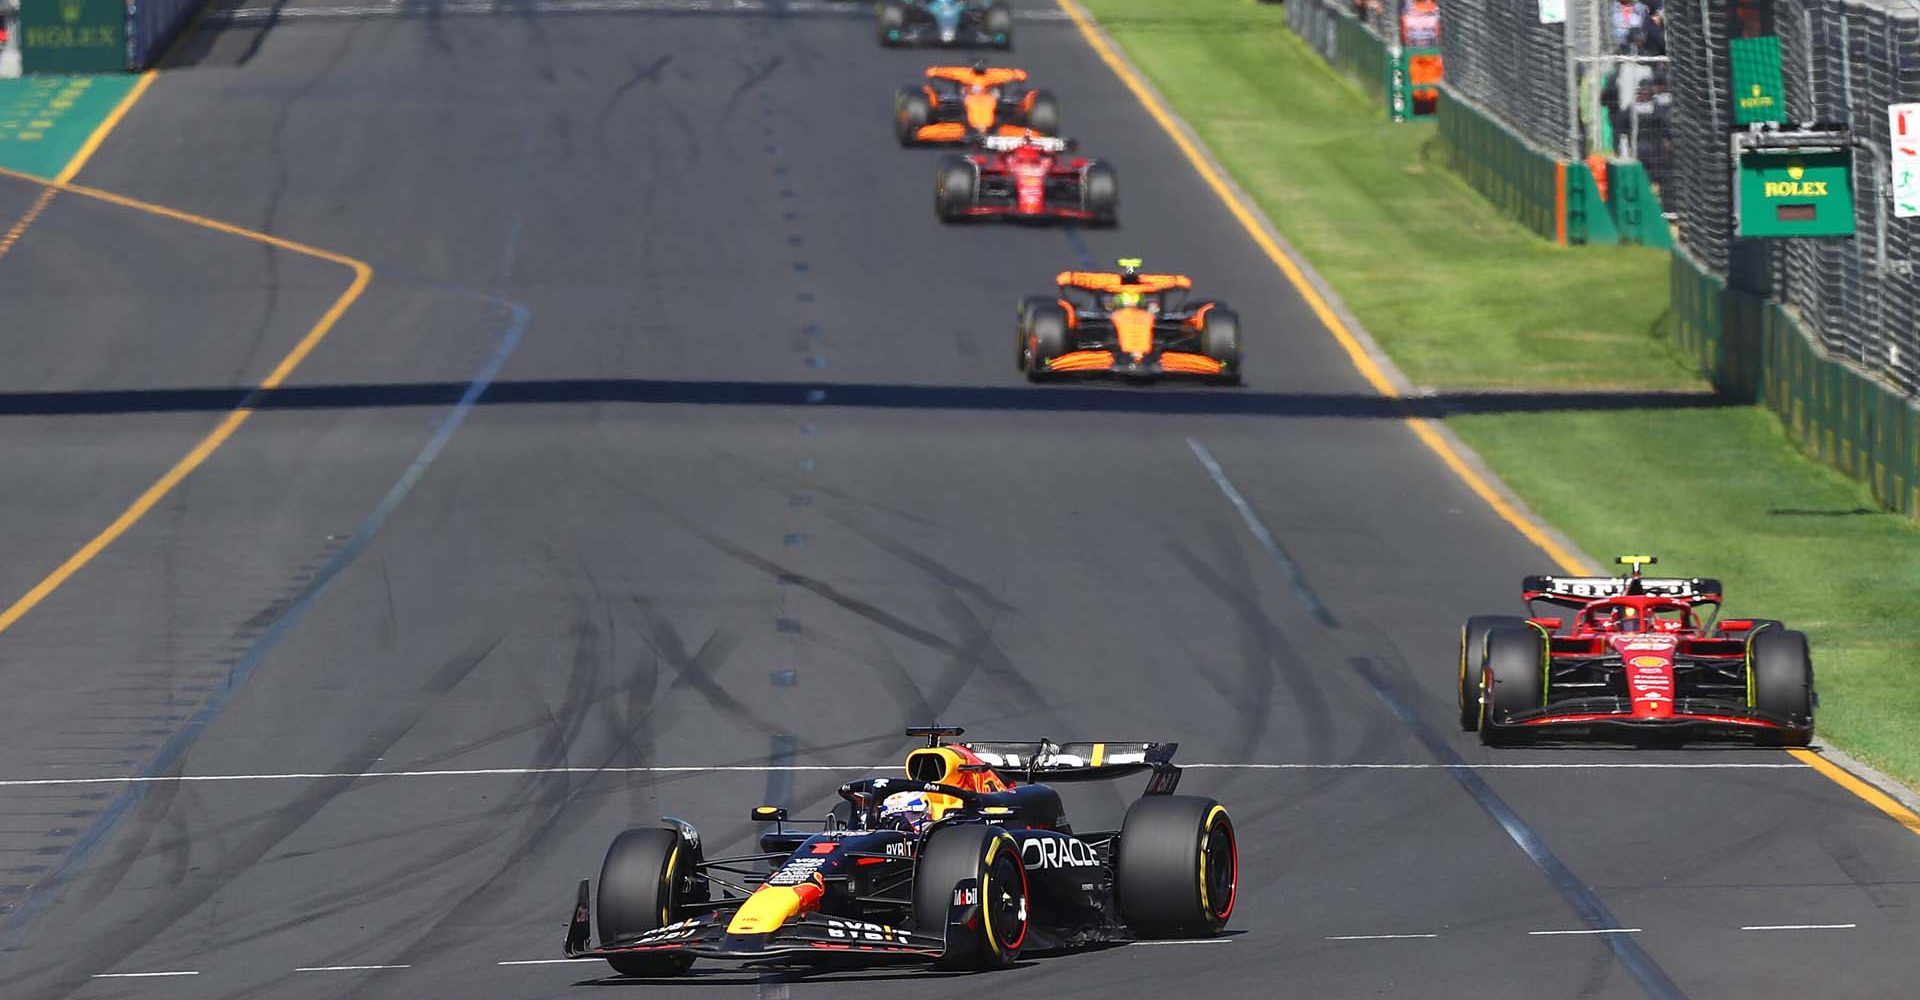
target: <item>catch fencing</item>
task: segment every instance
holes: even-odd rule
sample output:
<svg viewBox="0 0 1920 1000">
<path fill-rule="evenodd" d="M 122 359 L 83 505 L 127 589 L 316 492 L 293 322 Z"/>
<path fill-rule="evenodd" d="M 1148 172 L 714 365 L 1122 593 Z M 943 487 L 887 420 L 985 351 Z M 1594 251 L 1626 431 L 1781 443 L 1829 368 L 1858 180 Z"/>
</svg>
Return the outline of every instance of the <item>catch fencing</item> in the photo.
<svg viewBox="0 0 1920 1000">
<path fill-rule="evenodd" d="M 1909 398 L 1920 397 L 1920 285 L 1912 271 L 1920 253 L 1920 218 L 1895 218 L 1889 199 L 1889 104 L 1920 101 L 1920 3 L 1915 0 L 1779 0 L 1770 4 L 1717 0 L 1669 0 L 1669 50 L 1673 59 L 1675 176 L 1669 206 L 1680 213 L 1682 246 L 1699 265 L 1726 276 L 1730 286 L 1789 307 L 1829 355 L 1893 386 Z M 1730 38 L 1778 34 L 1788 117 L 1793 121 L 1847 124 L 1855 139 L 1855 236 L 1741 241 L 1732 237 L 1730 133 L 1735 99 L 1727 56 Z"/>
<path fill-rule="evenodd" d="M 163 58 L 174 40 L 187 28 L 207 0 L 127 0 L 127 68 L 136 71 L 152 68 Z"/>
</svg>

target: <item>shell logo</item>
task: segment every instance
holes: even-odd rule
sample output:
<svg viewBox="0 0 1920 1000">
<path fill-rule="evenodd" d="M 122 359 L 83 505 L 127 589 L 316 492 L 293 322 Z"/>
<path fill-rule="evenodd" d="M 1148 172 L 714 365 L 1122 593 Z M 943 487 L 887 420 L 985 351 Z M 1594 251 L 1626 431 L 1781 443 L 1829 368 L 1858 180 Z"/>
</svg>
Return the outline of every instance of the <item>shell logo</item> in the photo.
<svg viewBox="0 0 1920 1000">
<path fill-rule="evenodd" d="M 1629 660 L 1630 664 L 1636 667 L 1661 667 L 1667 665 L 1667 660 L 1659 657 L 1649 656 L 1638 656 Z"/>
</svg>

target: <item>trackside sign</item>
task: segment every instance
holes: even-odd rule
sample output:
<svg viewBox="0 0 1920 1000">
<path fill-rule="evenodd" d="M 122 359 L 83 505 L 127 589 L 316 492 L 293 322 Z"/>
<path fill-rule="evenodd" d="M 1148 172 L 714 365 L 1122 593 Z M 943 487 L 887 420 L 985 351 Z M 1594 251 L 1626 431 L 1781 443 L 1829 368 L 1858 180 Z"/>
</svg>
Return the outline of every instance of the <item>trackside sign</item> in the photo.
<svg viewBox="0 0 1920 1000">
<path fill-rule="evenodd" d="M 1736 125 L 1764 122 L 1785 122 L 1787 118 L 1779 38 L 1775 36 L 1729 39 L 1734 105 L 1734 121 Z"/>
<path fill-rule="evenodd" d="M 1849 150 L 1742 150 L 1738 165 L 1738 237 L 1848 236 L 1854 234 L 1852 155 Z"/>
<path fill-rule="evenodd" d="M 23 71 L 30 73 L 80 73 L 125 71 L 127 63 L 126 38 L 127 9 L 124 0 L 26 0 L 20 7 L 20 35 Z"/>
</svg>

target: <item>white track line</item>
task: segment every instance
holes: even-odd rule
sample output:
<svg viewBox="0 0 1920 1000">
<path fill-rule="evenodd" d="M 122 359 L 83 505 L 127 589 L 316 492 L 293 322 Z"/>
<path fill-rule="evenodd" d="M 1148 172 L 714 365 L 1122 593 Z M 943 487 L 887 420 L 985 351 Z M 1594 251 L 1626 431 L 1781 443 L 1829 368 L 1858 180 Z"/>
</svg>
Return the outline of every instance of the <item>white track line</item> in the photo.
<svg viewBox="0 0 1920 1000">
<path fill-rule="evenodd" d="M 1436 939 L 1441 935 L 1430 933 L 1420 934 L 1387 934 L 1365 935 L 1348 935 L 1326 936 L 1323 940 L 1334 941 L 1361 941 L 1384 940 Z"/>
<path fill-rule="evenodd" d="M 556 959 L 520 960 L 495 962 L 499 966 L 534 966 L 556 964 L 564 964 L 585 961 L 601 961 L 597 958 L 560 958 Z"/>
<path fill-rule="evenodd" d="M 391 970 L 408 969 L 413 967 L 409 964 L 395 964 L 393 965 L 350 965 L 315 967 L 300 967 L 292 970 L 296 972 L 338 972 Z"/>
<path fill-rule="evenodd" d="M 1233 938 L 1206 938 L 1204 939 L 1153 940 L 1138 940 L 1130 942 L 1130 946 L 1168 946 L 1217 944 L 1232 943 Z"/>
<path fill-rule="evenodd" d="M 1600 928 L 1595 929 L 1537 930 L 1526 932 L 1531 936 L 1597 935 L 1620 934 L 1635 934 L 1643 932 L 1641 928 Z"/>
<path fill-rule="evenodd" d="M 214 24 L 383 17 L 524 16 L 530 13 L 548 14 L 665 13 L 823 15 L 859 18 L 859 5 L 800 0 L 779 4 L 757 0 L 533 0 L 529 2 L 500 3 L 487 0 L 453 0 L 430 6 L 390 4 L 381 5 L 357 4 L 271 8 L 241 7 L 225 11 L 209 11 L 203 19 Z M 1015 10 L 1016 21 L 1061 22 L 1068 18 L 1056 9 Z"/>
<path fill-rule="evenodd" d="M 244 774 L 68 777 L 0 779 L 0 788 L 58 786 L 400 778 L 428 778 L 616 774 L 668 774 L 798 772 L 868 772 L 893 770 L 897 763 L 847 765 L 703 765 L 595 767 L 582 766 L 401 770 L 374 770 L 358 772 L 289 772 Z M 1761 762 L 1622 763 L 1547 762 L 1539 763 L 1442 764 L 1438 763 L 1188 763 L 1182 768 L 1267 771 L 1384 770 L 1406 771 L 1495 770 L 1805 770 L 1798 762 L 1767 763 Z"/>
<path fill-rule="evenodd" d="M 1855 929 L 1858 925 L 1854 923 L 1839 923 L 1835 924 L 1795 924 L 1773 925 L 1752 925 L 1740 927 L 1741 931 L 1791 931 L 1812 930 Z"/>
<path fill-rule="evenodd" d="M 161 971 L 157 972 L 145 972 L 94 974 L 90 978 L 116 979 L 121 978 L 149 978 L 195 976 L 199 975 L 199 971 Z"/>
</svg>

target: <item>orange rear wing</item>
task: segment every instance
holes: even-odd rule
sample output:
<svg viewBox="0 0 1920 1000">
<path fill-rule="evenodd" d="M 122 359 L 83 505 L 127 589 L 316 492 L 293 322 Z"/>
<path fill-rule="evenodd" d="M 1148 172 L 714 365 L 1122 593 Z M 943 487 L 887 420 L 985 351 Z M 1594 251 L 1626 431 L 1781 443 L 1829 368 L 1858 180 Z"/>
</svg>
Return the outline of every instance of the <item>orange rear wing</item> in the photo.
<svg viewBox="0 0 1920 1000">
<path fill-rule="evenodd" d="M 977 74 L 970 66 L 934 66 L 928 68 L 925 73 L 927 79 L 943 79 L 962 84 L 974 84 L 984 86 L 1001 86 L 1007 83 L 1023 82 L 1029 78 L 1025 70 L 1013 68 L 989 68 Z"/>
<path fill-rule="evenodd" d="M 1056 276 L 1055 283 L 1062 287 L 1072 287 L 1100 293 L 1112 293 L 1128 291 L 1150 294 L 1176 289 L 1191 289 L 1192 282 L 1189 276 L 1172 274 L 1137 274 L 1132 281 L 1125 281 L 1121 274 L 1110 272 L 1096 272 L 1064 271 Z"/>
</svg>

